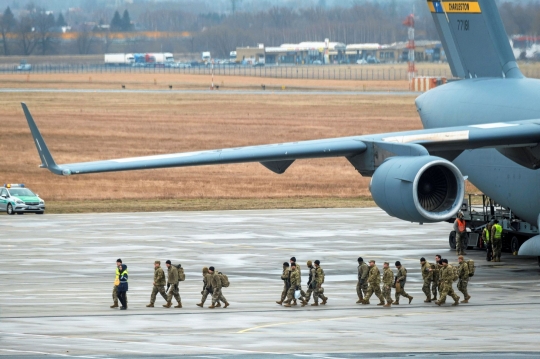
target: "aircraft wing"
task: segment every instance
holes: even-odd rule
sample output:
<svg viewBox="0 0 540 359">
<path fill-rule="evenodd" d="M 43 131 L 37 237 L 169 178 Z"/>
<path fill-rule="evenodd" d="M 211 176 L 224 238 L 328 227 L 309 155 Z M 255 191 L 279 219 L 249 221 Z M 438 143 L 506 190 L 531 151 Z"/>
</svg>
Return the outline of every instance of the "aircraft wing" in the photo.
<svg viewBox="0 0 540 359">
<path fill-rule="evenodd" d="M 42 162 L 41 166 L 58 175 L 82 174 L 121 171 L 194 166 L 254 162 L 259 162 L 272 171 L 279 174 L 284 173 L 295 160 L 313 158 L 346 157 L 362 173 L 372 173 L 376 166 L 373 158 L 384 152 L 384 158 L 399 156 L 447 155 L 454 157 L 465 150 L 480 148 L 509 148 L 533 146 L 540 142 L 540 120 L 534 120 L 453 127 L 381 134 L 337 138 L 245 147 L 160 155 L 57 165 L 26 105 L 21 104 Z"/>
</svg>

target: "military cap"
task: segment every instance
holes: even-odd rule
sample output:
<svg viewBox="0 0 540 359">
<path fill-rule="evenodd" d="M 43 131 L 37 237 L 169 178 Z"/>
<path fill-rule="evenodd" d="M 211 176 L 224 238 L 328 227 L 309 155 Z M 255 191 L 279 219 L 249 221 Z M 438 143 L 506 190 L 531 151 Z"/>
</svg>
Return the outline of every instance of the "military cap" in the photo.
<svg viewBox="0 0 540 359">
<path fill-rule="evenodd" d="M 116 262 L 122 263 L 122 261 L 119 257 Z"/>
<path fill-rule="evenodd" d="M 448 260 L 446 259 L 442 259 L 443 264 L 444 263 L 447 263 L 448 265 Z"/>
<path fill-rule="evenodd" d="M 359 263 L 363 262 L 363 258 L 362 257 L 358 257 L 358 261 Z"/>
<path fill-rule="evenodd" d="M 291 262 L 291 267 L 294 267 L 292 266 L 296 267 L 296 263 L 294 261 L 292 264 Z"/>
<path fill-rule="evenodd" d="M 420 262 L 425 262 L 426 260 L 423 256 L 420 260 Z"/>
<path fill-rule="evenodd" d="M 291 257 L 290 260 L 294 262 L 296 262 L 296 257 Z"/>
<path fill-rule="evenodd" d="M 308 267 L 312 266 L 312 261 L 310 260 L 307 261 L 307 265 Z"/>
<path fill-rule="evenodd" d="M 400 261 L 396 261 L 395 264 L 395 266 L 401 266 L 401 265 Z"/>
<path fill-rule="evenodd" d="M 215 270 L 213 266 L 211 266 L 207 269 L 209 269 L 209 271 L 214 271 Z"/>
<path fill-rule="evenodd" d="M 160 265 L 161 262 L 158 260 L 156 260 L 155 263 L 156 264 Z"/>
<path fill-rule="evenodd" d="M 314 262 L 316 265 L 320 265 L 320 261 L 319 260 L 315 260 Z"/>
<path fill-rule="evenodd" d="M 285 267 L 289 267 L 289 262 L 284 262 L 283 265 Z"/>
<path fill-rule="evenodd" d="M 167 259 L 166 264 L 170 264 L 169 265 L 172 263 L 170 262 L 172 261 L 168 260 Z"/>
</svg>

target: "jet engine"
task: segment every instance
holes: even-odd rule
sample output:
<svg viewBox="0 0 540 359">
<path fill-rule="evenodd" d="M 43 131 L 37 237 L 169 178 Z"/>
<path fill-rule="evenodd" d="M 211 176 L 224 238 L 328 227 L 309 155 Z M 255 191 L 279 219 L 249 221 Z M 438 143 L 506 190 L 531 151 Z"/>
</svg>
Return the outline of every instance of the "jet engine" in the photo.
<svg viewBox="0 0 540 359">
<path fill-rule="evenodd" d="M 398 156 L 389 158 L 378 167 L 371 178 L 370 190 L 373 198 L 377 205 L 391 216 L 408 221 L 422 223 L 429 223 L 445 221 L 455 215 L 462 205 L 464 194 L 464 179 L 459 169 L 453 164 L 445 159 L 433 156 L 405 157 Z"/>
</svg>

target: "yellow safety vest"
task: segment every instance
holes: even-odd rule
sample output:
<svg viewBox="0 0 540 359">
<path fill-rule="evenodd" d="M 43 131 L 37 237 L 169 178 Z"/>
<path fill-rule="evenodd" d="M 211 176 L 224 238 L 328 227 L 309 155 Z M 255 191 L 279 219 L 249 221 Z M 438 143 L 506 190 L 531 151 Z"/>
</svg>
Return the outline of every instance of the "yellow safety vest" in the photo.
<svg viewBox="0 0 540 359">
<path fill-rule="evenodd" d="M 496 239 L 500 239 L 502 236 L 502 232 L 503 230 L 501 225 L 499 224 L 494 224 L 495 232 L 494 238 Z"/>
<path fill-rule="evenodd" d="M 486 228 L 484 228 L 484 234 L 485 242 L 490 242 L 490 231 Z"/>
</svg>

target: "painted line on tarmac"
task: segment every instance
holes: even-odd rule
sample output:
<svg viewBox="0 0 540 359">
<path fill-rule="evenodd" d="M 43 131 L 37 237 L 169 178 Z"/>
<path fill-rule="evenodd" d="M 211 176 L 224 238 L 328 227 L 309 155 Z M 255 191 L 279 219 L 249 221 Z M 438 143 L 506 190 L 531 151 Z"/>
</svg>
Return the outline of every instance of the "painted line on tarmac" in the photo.
<svg viewBox="0 0 540 359">
<path fill-rule="evenodd" d="M 113 359 L 115 358 L 109 357 L 105 358 L 101 356 L 84 356 L 72 355 L 57 353 L 47 352 L 33 351 L 29 351 L 6 349 L 0 349 L 0 351 L 19 353 L 34 354 L 47 355 L 64 357 L 75 358 L 81 358 L 98 359 L 96 358 L 105 359 Z"/>
</svg>

